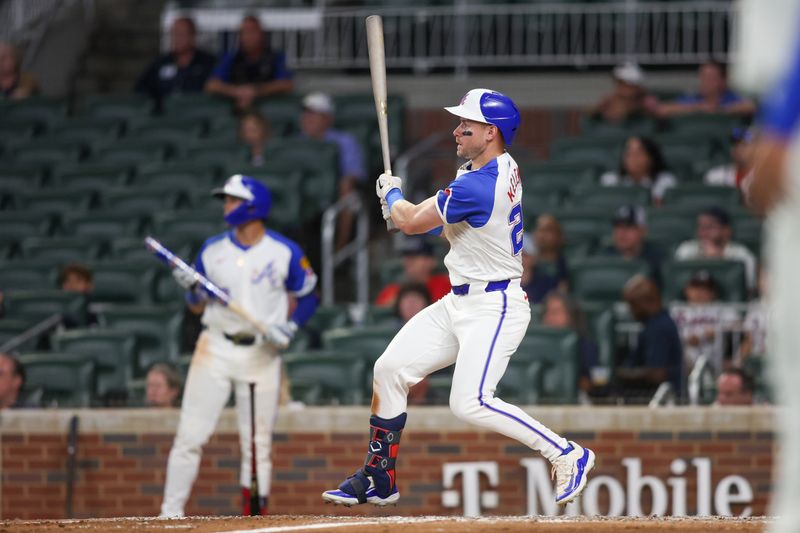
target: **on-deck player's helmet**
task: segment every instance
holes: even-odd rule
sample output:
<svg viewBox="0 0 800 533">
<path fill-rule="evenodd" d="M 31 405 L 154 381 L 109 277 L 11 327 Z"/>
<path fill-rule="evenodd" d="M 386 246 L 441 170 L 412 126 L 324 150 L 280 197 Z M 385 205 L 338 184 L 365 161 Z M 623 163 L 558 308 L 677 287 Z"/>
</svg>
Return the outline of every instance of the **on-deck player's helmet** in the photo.
<svg viewBox="0 0 800 533">
<path fill-rule="evenodd" d="M 236 174 L 227 179 L 223 187 L 212 190 L 212 195 L 219 198 L 226 196 L 242 199 L 243 203 L 224 217 L 225 222 L 231 226 L 237 226 L 249 221 L 264 219 L 268 216 L 272 202 L 271 194 L 268 188 L 260 182 L 252 177 Z"/>
<path fill-rule="evenodd" d="M 461 118 L 494 125 L 500 130 L 505 144 L 511 145 L 515 136 L 521 120 L 519 111 L 515 104 L 508 96 L 493 90 L 479 88 L 470 90 L 462 99 L 458 106 L 447 107 L 443 109 Z"/>
</svg>

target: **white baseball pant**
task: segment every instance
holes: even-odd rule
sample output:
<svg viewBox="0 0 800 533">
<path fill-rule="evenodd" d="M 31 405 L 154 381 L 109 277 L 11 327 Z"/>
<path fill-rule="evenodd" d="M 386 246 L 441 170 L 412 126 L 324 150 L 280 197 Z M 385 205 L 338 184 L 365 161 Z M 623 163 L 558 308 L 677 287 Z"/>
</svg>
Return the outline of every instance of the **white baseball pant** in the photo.
<svg viewBox="0 0 800 533">
<path fill-rule="evenodd" d="M 260 496 L 269 496 L 272 463 L 270 457 L 272 433 L 279 401 L 281 369 L 281 360 L 268 345 L 238 346 L 229 341 L 220 333 L 213 330 L 204 330 L 198 339 L 185 386 L 178 429 L 168 461 L 161 516 L 183 517 L 185 506 L 198 473 L 202 446 L 207 442 L 214 430 L 220 415 L 234 388 L 241 452 L 240 486 L 249 488 L 251 475 L 250 464 L 251 458 L 249 384 L 255 381 L 256 441 L 257 472 Z"/>
<path fill-rule="evenodd" d="M 415 316 L 401 329 L 375 364 L 374 373 L 372 413 L 382 418 L 391 419 L 406 411 L 408 389 L 431 373 L 455 363 L 450 396 L 450 408 L 457 417 L 472 424 L 490 429 L 519 441 L 552 460 L 568 447 L 567 441 L 518 408 L 494 396 L 497 384 L 503 376 L 509 361 L 523 338 L 530 319 L 530 306 L 518 281 L 513 281 L 505 291 L 485 292 L 485 284 L 472 284 L 468 295 L 460 296 L 450 293 Z"/>
</svg>

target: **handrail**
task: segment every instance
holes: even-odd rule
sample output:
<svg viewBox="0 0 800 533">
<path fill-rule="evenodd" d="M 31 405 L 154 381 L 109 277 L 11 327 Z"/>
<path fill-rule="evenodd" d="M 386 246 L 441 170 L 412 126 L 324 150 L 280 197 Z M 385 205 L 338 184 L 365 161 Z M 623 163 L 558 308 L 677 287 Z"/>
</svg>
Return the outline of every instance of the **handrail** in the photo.
<svg viewBox="0 0 800 533">
<path fill-rule="evenodd" d="M 670 382 L 662 382 L 657 389 L 648 405 L 649 408 L 657 408 L 666 405 L 675 405 L 675 392 Z"/>
<path fill-rule="evenodd" d="M 0 347 L 0 352 L 9 352 L 28 341 L 58 326 L 62 321 L 63 316 L 59 313 L 55 313 L 28 329 L 5 342 Z"/>
<path fill-rule="evenodd" d="M 356 268 L 353 274 L 353 281 L 356 287 L 356 302 L 366 307 L 369 296 L 369 268 L 368 263 L 369 217 L 362 207 L 362 201 L 357 193 L 351 192 L 324 211 L 321 224 L 322 240 L 322 305 L 333 305 L 335 297 L 334 276 L 335 269 L 348 259 L 355 256 Z M 356 213 L 356 230 L 355 239 L 339 250 L 335 251 L 335 238 L 336 220 L 339 214 L 346 209 Z"/>
<path fill-rule="evenodd" d="M 688 377 L 688 397 L 690 405 L 700 405 L 702 401 L 703 389 L 703 381 L 707 376 L 713 379 L 714 375 L 714 370 L 713 366 L 705 355 L 700 355 L 695 363 L 692 371 Z"/>
</svg>

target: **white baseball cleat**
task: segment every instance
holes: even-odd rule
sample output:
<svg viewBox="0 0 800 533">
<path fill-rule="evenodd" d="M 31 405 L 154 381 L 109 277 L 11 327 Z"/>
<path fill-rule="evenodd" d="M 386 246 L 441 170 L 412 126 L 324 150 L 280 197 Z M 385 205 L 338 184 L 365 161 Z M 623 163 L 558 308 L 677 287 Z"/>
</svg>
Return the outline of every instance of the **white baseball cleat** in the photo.
<svg viewBox="0 0 800 533">
<path fill-rule="evenodd" d="M 556 503 L 564 505 L 576 499 L 585 488 L 588 476 L 595 463 L 595 454 L 591 450 L 583 448 L 575 442 L 569 441 L 571 450 L 555 459 L 552 463 L 552 470 L 551 474 L 556 480 Z"/>
</svg>

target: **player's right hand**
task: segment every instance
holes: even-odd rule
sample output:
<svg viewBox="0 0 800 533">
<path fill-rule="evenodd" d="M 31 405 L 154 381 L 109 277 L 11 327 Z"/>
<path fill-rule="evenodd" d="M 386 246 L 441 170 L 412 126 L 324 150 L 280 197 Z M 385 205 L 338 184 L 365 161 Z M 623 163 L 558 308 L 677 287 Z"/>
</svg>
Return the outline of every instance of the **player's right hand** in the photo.
<svg viewBox="0 0 800 533">
<path fill-rule="evenodd" d="M 288 347 L 292 340 L 298 328 L 297 324 L 291 321 L 284 324 L 274 324 L 264 325 L 262 329 L 264 330 L 263 340 L 278 349 L 284 349 Z"/>
<path fill-rule="evenodd" d="M 387 203 L 385 199 L 381 199 L 380 202 L 381 210 L 384 220 L 389 220 L 391 217 L 391 212 Z"/>
<path fill-rule="evenodd" d="M 176 282 L 184 289 L 188 291 L 193 289 L 197 282 L 196 281 L 194 275 L 188 272 L 182 270 L 178 268 L 172 269 L 172 275 Z"/>
<path fill-rule="evenodd" d="M 396 189 L 402 190 L 402 179 L 396 176 L 390 174 L 382 173 L 376 181 L 376 193 L 379 198 L 384 201 L 386 200 L 386 196 L 391 190 Z"/>
</svg>

